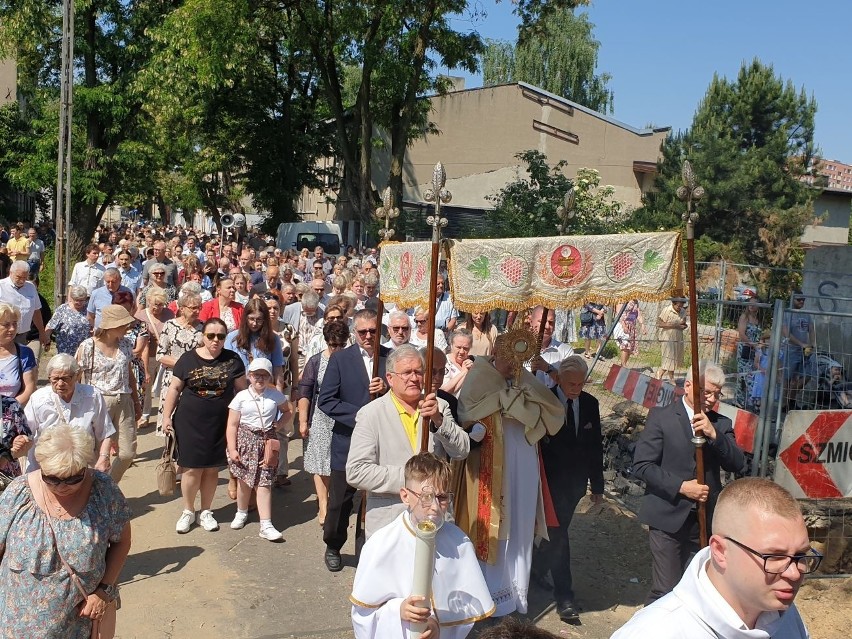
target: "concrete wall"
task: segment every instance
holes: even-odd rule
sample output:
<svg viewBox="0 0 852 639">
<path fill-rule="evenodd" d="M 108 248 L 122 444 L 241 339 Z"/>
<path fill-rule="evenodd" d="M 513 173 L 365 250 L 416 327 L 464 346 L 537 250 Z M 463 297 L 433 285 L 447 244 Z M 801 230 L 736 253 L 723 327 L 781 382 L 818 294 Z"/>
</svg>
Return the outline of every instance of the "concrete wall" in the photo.
<svg viewBox="0 0 852 639">
<path fill-rule="evenodd" d="M 824 190 L 814 202 L 814 214 L 823 218 L 819 224 L 806 226 L 802 238 L 802 243 L 811 246 L 828 244 L 839 245 L 847 245 L 849 238 L 850 214 L 850 205 L 852 205 L 852 192 L 831 190 Z"/>
<path fill-rule="evenodd" d="M 817 347 L 821 350 L 826 350 L 845 365 L 847 371 L 852 375 L 852 246 L 845 246 L 812 248 L 806 252 L 802 292 L 808 297 L 805 308 L 827 312 L 842 313 L 847 317 L 826 316 L 817 317 L 815 321 Z"/>
<path fill-rule="evenodd" d="M 17 70 L 15 60 L 0 60 L 0 105 L 17 101 L 17 93 L 16 89 L 17 83 Z"/>
</svg>

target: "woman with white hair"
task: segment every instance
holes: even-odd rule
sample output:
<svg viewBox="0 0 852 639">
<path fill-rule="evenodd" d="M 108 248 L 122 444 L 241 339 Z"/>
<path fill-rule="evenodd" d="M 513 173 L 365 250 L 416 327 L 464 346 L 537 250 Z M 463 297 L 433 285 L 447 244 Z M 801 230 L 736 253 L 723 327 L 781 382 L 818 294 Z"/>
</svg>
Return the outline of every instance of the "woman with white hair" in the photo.
<svg viewBox="0 0 852 639">
<path fill-rule="evenodd" d="M 116 432 L 102 396 L 92 385 L 78 383 L 80 367 L 75 358 L 68 354 L 63 353 L 53 356 L 47 365 L 46 374 L 50 385 L 35 390 L 24 411 L 32 436 L 35 443 L 47 431 L 62 425 L 69 425 L 74 428 L 86 431 L 93 438 L 93 451 L 99 455 L 93 467 L 106 473 L 110 467 L 111 436 Z M 38 468 L 38 463 L 31 450 L 28 461 L 28 469 Z"/>
<path fill-rule="evenodd" d="M 68 288 L 67 300 L 57 308 L 46 327 L 46 333 L 49 340 L 55 333 L 58 353 L 74 354 L 82 341 L 89 337 L 91 327 L 86 316 L 86 306 L 88 295 L 86 288 L 82 286 L 73 285 Z"/>
<path fill-rule="evenodd" d="M 3 553 L 0 567 L 0 623 L 4 636 L 38 639 L 84 639 L 90 637 L 106 613 L 113 614 L 118 591 L 117 582 L 131 546 L 130 508 L 114 481 L 108 475 L 89 468 L 94 457 L 92 436 L 84 430 L 65 424 L 45 431 L 34 449 L 39 468 L 13 481 L 0 497 L 0 537 L 3 541 Z"/>
</svg>

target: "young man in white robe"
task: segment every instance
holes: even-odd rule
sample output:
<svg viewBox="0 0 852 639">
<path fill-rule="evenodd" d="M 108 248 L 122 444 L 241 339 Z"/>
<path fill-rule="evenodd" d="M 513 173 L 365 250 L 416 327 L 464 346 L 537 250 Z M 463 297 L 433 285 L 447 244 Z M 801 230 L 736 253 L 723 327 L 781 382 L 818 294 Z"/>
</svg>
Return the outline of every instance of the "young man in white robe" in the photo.
<svg viewBox="0 0 852 639">
<path fill-rule="evenodd" d="M 467 636 L 476 621 L 489 617 L 495 609 L 470 540 L 457 526 L 444 520 L 453 494 L 446 492 L 450 484 L 450 471 L 448 463 L 431 453 L 421 453 L 411 458 L 405 465 L 405 486 L 400 489 L 400 498 L 407 507 L 394 521 L 375 532 L 363 547 L 351 594 L 353 627 L 356 639 L 409 639 L 413 623 L 426 623 L 426 628 L 420 639 L 462 639 Z M 431 592 L 431 609 L 425 598 L 411 595 L 415 566 L 417 522 L 428 518 L 440 525 L 435 541 L 436 553 Z"/>
</svg>

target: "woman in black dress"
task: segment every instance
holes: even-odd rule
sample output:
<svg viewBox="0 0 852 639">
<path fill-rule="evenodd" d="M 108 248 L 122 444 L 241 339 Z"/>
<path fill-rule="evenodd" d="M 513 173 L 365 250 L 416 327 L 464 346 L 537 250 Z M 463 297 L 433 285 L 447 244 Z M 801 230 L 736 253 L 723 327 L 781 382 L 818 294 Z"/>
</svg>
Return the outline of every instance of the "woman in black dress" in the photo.
<svg viewBox="0 0 852 639">
<path fill-rule="evenodd" d="M 183 470 L 181 485 L 184 508 L 175 528 L 178 533 L 187 533 L 195 521 L 195 496 L 201 492 L 201 511 L 198 523 L 207 531 L 216 531 L 219 527 L 210 509 L 216 489 L 220 469 L 226 465 L 226 426 L 229 404 L 236 393 L 247 387 L 244 364 L 237 354 L 223 347 L 227 333 L 226 324 L 219 318 L 209 318 L 202 327 L 202 345 L 181 355 L 174 366 L 172 379 L 165 398 L 163 413 L 163 429 L 167 432 L 174 428 L 178 451 L 178 461 Z"/>
</svg>

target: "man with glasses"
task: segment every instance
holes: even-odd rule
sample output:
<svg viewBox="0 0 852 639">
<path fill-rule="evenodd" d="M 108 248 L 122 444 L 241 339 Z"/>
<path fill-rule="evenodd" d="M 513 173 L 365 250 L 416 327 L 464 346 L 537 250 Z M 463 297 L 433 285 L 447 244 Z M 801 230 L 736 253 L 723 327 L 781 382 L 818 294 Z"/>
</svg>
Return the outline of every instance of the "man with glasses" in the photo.
<svg viewBox="0 0 852 639">
<path fill-rule="evenodd" d="M 388 320 L 388 325 L 389 339 L 382 345 L 390 349 L 394 349 L 404 344 L 408 344 L 411 336 L 411 318 L 404 312 L 397 309 L 390 312 Z"/>
<path fill-rule="evenodd" d="M 696 411 L 693 405 L 693 381 L 690 368 L 684 386 L 684 396 L 663 408 L 652 408 L 635 447 L 633 471 L 636 478 L 645 482 L 646 490 L 639 513 L 639 520 L 649 526 L 649 538 L 652 560 L 652 585 L 645 604 L 652 603 L 672 590 L 699 547 L 698 503 L 706 504 L 708 531 L 711 527 L 715 503 L 721 488 L 720 470 L 738 473 L 743 471 L 745 464 L 744 452 L 737 446 L 731 420 L 714 411 L 725 381 L 724 371 L 714 363 L 700 362 L 700 385 L 703 392 L 703 405 Z M 701 484 L 696 479 L 695 447 L 691 441 L 693 434 L 704 436 L 707 441 L 703 448 L 705 475 Z"/>
<path fill-rule="evenodd" d="M 349 347 L 331 355 L 320 389 L 317 406 L 324 413 L 334 420 L 331 445 L 331 470 L 328 507 L 324 526 L 325 564 L 329 571 L 336 572 L 342 569 L 341 549 L 346 542 L 349 518 L 354 506 L 355 512 L 359 511 L 360 499 L 356 499 L 356 489 L 346 483 L 346 466 L 357 413 L 375 397 L 383 393 L 385 389 L 384 378 L 386 349 L 378 349 L 377 316 L 374 311 L 363 309 L 354 315 L 354 331 L 356 343 Z M 360 543 L 359 539 L 362 535 L 360 515 L 356 519 L 356 548 Z M 377 355 L 379 359 L 378 377 L 373 377 L 373 359 Z"/>
<path fill-rule="evenodd" d="M 391 351 L 386 362 L 386 378 L 390 392 L 372 401 L 357 413 L 346 470 L 347 483 L 357 489 L 367 491 L 367 498 L 365 530 L 367 538 L 377 530 L 395 519 L 405 508 L 399 501 L 399 492 L 404 486 L 403 468 L 408 460 L 420 450 L 421 430 L 424 426 L 429 428 L 428 450 L 440 458 L 465 459 L 470 451 L 470 439 L 454 420 L 447 401 L 437 398 L 432 390 L 423 398 L 423 390 L 425 361 L 419 350 L 410 344 L 403 344 Z"/>
<path fill-rule="evenodd" d="M 640 611 L 623 627 L 613 635 L 611 639 L 673 639 L 681 637 L 716 639 L 720 637 L 759 637 L 783 639 L 806 639 L 809 635 L 793 601 L 806 575 L 818 569 L 823 556 L 810 547 L 807 531 L 799 504 L 785 489 L 766 479 L 744 478 L 731 483 L 719 495 L 712 534 L 707 547 L 698 552 L 671 593 Z"/>
</svg>

